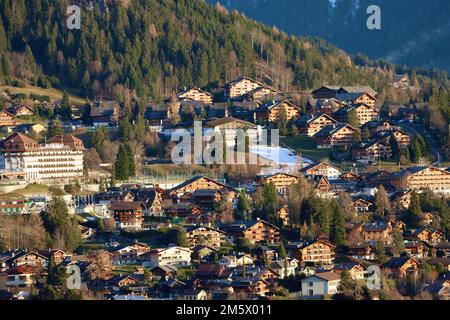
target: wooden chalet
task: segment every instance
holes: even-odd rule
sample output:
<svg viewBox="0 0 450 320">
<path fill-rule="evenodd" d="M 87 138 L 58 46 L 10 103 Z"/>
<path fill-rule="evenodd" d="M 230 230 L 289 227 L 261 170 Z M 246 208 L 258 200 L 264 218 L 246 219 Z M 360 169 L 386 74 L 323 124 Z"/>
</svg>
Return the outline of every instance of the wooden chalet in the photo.
<svg viewBox="0 0 450 320">
<path fill-rule="evenodd" d="M 340 123 L 338 124 L 330 125 L 325 127 L 321 130 L 315 134 L 314 139 L 318 149 L 341 148 L 349 148 L 353 143 L 354 137 L 357 131 L 355 128 L 346 123 Z"/>
<path fill-rule="evenodd" d="M 287 100 L 281 101 L 270 101 L 262 105 L 256 109 L 256 120 L 260 122 L 268 122 L 272 123 L 277 121 L 280 112 L 285 112 L 288 121 L 290 120 L 294 120 L 298 119 L 301 115 L 301 109 L 297 106 L 291 102 Z"/>
<path fill-rule="evenodd" d="M 315 116 L 304 116 L 297 121 L 296 124 L 298 126 L 300 134 L 311 137 L 326 127 L 332 125 L 338 124 L 338 121 L 326 114 L 323 114 Z"/>
</svg>

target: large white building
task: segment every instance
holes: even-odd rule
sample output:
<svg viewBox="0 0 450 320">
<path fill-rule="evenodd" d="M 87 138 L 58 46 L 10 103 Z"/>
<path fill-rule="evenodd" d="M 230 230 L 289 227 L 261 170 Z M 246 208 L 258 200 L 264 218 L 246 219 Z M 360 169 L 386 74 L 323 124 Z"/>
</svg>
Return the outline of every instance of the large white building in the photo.
<svg viewBox="0 0 450 320">
<path fill-rule="evenodd" d="M 81 140 L 71 135 L 62 135 L 53 137 L 44 144 L 39 144 L 32 139 L 24 135 L 18 133 L 14 133 L 0 142 L 0 178 L 3 180 L 23 180 L 30 183 L 59 184 L 63 184 L 77 181 L 83 177 L 84 146 Z"/>
</svg>

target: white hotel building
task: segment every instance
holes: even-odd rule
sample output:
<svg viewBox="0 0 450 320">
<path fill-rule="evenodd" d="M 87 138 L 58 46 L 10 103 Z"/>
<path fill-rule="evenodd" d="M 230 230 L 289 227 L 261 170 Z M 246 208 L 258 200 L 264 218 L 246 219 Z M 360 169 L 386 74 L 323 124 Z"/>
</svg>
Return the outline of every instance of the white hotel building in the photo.
<svg viewBox="0 0 450 320">
<path fill-rule="evenodd" d="M 19 133 L 15 133 L 0 142 L 0 180 L 6 180 L 25 181 L 30 183 L 57 184 L 66 184 L 81 179 L 83 175 L 84 147 L 83 142 L 79 139 L 71 135 L 62 135 L 53 137 L 44 144 L 39 144 L 32 139 Z"/>
</svg>

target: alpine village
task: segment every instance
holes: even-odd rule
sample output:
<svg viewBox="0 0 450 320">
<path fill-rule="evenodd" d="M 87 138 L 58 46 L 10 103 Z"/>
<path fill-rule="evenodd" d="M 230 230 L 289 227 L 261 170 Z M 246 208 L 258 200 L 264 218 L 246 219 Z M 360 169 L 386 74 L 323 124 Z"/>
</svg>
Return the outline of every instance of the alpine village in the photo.
<svg viewBox="0 0 450 320">
<path fill-rule="evenodd" d="M 83 11 L 82 30 L 67 29 L 65 1 L 0 1 L 0 300 L 72 299 L 99 300 L 448 300 L 450 296 L 450 121 L 450 81 L 445 71 L 407 68 L 360 55 L 352 56 L 319 39 L 293 36 L 254 21 L 235 11 L 193 0 L 77 1 Z M 199 121 L 203 132 L 225 133 L 224 153 L 232 153 L 238 146 L 232 133 L 239 129 L 256 134 L 265 130 L 279 130 L 279 146 L 265 146 L 276 158 L 248 143 L 237 158 L 253 155 L 265 160 L 263 164 L 174 164 L 171 157 L 177 144 L 171 138 L 177 129 L 192 130 Z"/>
</svg>

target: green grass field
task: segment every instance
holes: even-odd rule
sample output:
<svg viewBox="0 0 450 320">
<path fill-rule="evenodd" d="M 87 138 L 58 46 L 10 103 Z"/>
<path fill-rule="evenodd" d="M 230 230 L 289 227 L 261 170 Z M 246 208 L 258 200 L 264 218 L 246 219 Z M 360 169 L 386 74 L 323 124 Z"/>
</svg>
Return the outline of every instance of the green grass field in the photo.
<svg viewBox="0 0 450 320">
<path fill-rule="evenodd" d="M 317 146 L 313 138 L 304 136 L 299 136 L 295 137 L 285 137 L 280 139 L 281 144 L 294 150 L 298 152 L 303 156 L 314 161 L 318 161 L 329 158 L 329 154 L 332 149 L 317 149 Z"/>
</svg>

